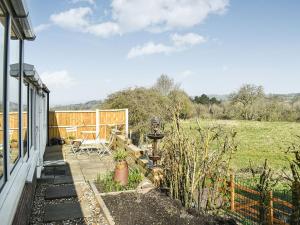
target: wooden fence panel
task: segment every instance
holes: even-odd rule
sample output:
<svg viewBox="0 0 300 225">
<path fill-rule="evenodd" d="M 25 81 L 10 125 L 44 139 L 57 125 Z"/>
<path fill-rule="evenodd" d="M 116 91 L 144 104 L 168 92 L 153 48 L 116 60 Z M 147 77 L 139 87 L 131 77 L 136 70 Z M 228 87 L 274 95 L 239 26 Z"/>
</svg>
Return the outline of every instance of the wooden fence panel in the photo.
<svg viewBox="0 0 300 225">
<path fill-rule="evenodd" d="M 259 208 L 261 207 L 261 203 L 259 201 L 260 192 L 256 190 L 250 188 L 237 183 L 235 180 L 233 175 L 232 175 L 229 183 L 230 187 L 230 207 L 231 211 L 233 211 L 248 220 L 250 220 L 256 223 L 259 223 L 259 219 L 260 215 Z M 288 221 L 292 211 L 293 205 L 289 202 L 285 200 L 280 199 L 273 196 L 272 190 L 269 194 L 269 201 L 267 206 L 267 219 L 268 224 L 280 224 L 289 225 Z"/>
<path fill-rule="evenodd" d="M 49 113 L 49 138 L 67 138 L 71 136 L 75 138 L 80 138 L 95 139 L 98 135 L 99 132 L 99 139 L 108 139 L 110 135 L 113 128 L 118 128 L 121 132 L 126 133 L 128 128 L 128 109 L 113 109 L 112 110 L 76 111 L 53 111 Z M 67 133 L 65 129 L 71 127 L 76 127 L 77 131 Z M 93 131 L 95 132 L 86 135 L 83 131 Z"/>
</svg>

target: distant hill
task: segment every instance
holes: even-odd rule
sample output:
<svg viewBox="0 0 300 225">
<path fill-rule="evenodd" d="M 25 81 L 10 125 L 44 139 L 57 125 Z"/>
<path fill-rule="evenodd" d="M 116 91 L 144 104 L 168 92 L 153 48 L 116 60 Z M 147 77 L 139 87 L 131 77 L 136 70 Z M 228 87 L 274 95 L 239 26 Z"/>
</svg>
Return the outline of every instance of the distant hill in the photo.
<svg viewBox="0 0 300 225">
<path fill-rule="evenodd" d="M 51 107 L 51 110 L 87 110 L 100 109 L 103 102 L 102 100 L 92 100 L 94 101 L 90 101 L 83 103 L 74 104 L 64 105 L 59 105 Z M 300 93 L 291 93 L 287 94 L 268 94 L 268 96 L 276 97 L 280 98 L 285 101 L 291 101 L 296 98 L 300 98 Z M 219 100 L 221 101 L 225 101 L 229 99 L 230 95 L 229 94 L 227 94 L 222 95 L 207 95 L 211 98 L 214 97 Z"/>
<path fill-rule="evenodd" d="M 102 100 L 94 100 L 83 103 L 74 104 L 64 105 L 59 105 L 51 107 L 50 110 L 90 110 L 100 108 L 102 103 Z"/>
<path fill-rule="evenodd" d="M 286 101 L 291 101 L 296 98 L 300 98 L 300 93 L 296 93 L 280 94 L 276 94 L 270 93 L 272 94 L 267 94 L 267 96 L 272 97 L 276 97 Z M 222 95 L 209 95 L 207 96 L 211 98 L 214 97 L 219 100 L 221 101 L 225 101 L 229 99 L 230 95 L 231 94 L 226 94 Z"/>
</svg>

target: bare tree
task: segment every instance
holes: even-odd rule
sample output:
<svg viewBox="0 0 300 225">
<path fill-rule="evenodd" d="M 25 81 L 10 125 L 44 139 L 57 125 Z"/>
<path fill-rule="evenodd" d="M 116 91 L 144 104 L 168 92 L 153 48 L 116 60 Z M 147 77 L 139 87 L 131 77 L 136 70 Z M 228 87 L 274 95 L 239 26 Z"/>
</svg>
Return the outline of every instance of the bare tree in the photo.
<svg viewBox="0 0 300 225">
<path fill-rule="evenodd" d="M 158 91 L 161 95 L 166 96 L 171 92 L 174 90 L 179 88 L 179 85 L 175 83 L 174 79 L 170 78 L 168 75 L 164 74 L 162 74 L 157 80 L 153 87 L 154 89 Z"/>
<path fill-rule="evenodd" d="M 265 98 L 265 94 L 262 86 L 258 86 L 249 84 L 246 84 L 239 89 L 237 93 L 232 93 L 231 98 L 232 104 L 236 107 L 240 109 L 240 114 L 242 118 L 242 119 L 249 120 L 253 120 L 255 116 L 255 111 L 259 105 L 260 104 L 256 104 L 261 100 Z"/>
</svg>

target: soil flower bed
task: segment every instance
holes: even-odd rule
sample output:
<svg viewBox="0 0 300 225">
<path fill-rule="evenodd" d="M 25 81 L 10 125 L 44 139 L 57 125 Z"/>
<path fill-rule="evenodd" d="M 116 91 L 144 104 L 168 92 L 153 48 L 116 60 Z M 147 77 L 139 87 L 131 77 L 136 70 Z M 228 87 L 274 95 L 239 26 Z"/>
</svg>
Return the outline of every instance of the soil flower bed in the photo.
<svg viewBox="0 0 300 225">
<path fill-rule="evenodd" d="M 121 193 L 117 195 L 103 195 L 102 197 L 114 220 L 117 225 L 187 225 L 222 224 L 235 225 L 235 220 L 218 217 L 198 214 L 190 214 L 183 208 L 179 202 L 173 200 L 164 194 L 155 190 L 153 190 L 144 194 L 138 192 L 128 193 Z"/>
</svg>

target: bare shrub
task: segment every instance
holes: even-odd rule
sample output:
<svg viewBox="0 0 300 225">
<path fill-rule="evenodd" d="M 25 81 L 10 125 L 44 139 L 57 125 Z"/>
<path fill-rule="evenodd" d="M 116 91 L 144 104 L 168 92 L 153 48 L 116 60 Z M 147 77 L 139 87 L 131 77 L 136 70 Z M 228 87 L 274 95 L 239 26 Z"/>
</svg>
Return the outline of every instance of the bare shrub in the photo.
<svg viewBox="0 0 300 225">
<path fill-rule="evenodd" d="M 260 169 L 253 169 L 252 165 L 250 160 L 250 166 L 254 182 L 255 181 L 257 181 L 255 185 L 257 190 L 259 193 L 259 220 L 260 224 L 268 224 L 268 208 L 270 200 L 269 192 L 278 184 L 279 178 L 274 176 L 276 175 L 275 174 L 271 167 L 269 167 L 267 159 L 266 158 L 262 168 Z"/>
<path fill-rule="evenodd" d="M 288 182 L 291 188 L 292 194 L 292 199 L 293 209 L 291 217 L 291 224 L 298 225 L 300 225 L 300 144 L 297 143 L 293 143 L 288 149 L 287 153 L 293 154 L 293 156 L 294 156 L 292 160 L 288 160 L 290 161 L 290 166 L 291 174 L 288 174 L 284 172 L 285 176 L 284 175 L 285 178 Z"/>
<path fill-rule="evenodd" d="M 237 147 L 234 141 L 236 132 L 226 132 L 219 127 L 201 128 L 198 121 L 198 129 L 192 131 L 181 127 L 181 123 L 179 119 L 179 114 L 174 111 L 173 118 L 169 133 L 167 133 L 163 146 L 162 157 L 162 166 L 164 170 L 165 178 L 165 185 L 169 188 L 170 196 L 181 201 L 184 207 L 189 208 L 196 208 L 202 211 L 216 211 L 225 204 L 227 185 L 226 179 L 229 174 L 229 170 L 232 154 L 236 151 Z M 191 132 L 197 132 L 194 137 Z"/>
</svg>

